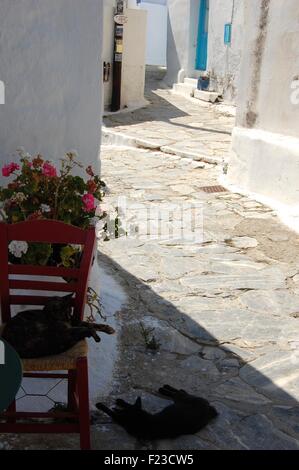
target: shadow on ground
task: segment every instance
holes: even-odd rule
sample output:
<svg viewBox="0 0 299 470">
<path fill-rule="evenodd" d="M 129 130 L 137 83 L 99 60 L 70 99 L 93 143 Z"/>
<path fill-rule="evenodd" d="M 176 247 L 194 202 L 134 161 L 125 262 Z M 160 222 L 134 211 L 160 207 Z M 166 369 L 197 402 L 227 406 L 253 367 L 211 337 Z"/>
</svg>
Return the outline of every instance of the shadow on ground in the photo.
<svg viewBox="0 0 299 470">
<path fill-rule="evenodd" d="M 166 70 L 152 67 L 147 68 L 146 79 L 145 97 L 151 105 L 129 113 L 118 113 L 114 115 L 109 115 L 104 118 L 104 123 L 106 127 L 113 128 L 124 126 L 136 125 L 148 122 L 161 122 L 170 123 L 179 129 L 183 129 L 188 131 L 193 130 L 197 132 L 231 135 L 231 130 L 226 129 L 226 127 L 216 122 L 209 122 L 215 127 L 210 127 L 201 123 L 201 118 L 209 124 L 204 107 L 196 103 L 189 102 L 184 98 L 182 98 L 182 107 L 180 108 L 171 102 L 171 92 L 163 80 Z M 194 108 L 197 109 L 197 120 L 203 125 L 199 126 L 193 126 L 192 123 L 188 124 L 178 121 L 178 118 L 186 118 L 190 117 L 194 123 Z M 164 99 L 161 93 L 156 92 L 161 89 L 168 93 L 170 100 Z M 192 108 L 192 112 L 188 113 L 188 104 Z M 204 118 L 201 114 L 205 114 Z"/>
<path fill-rule="evenodd" d="M 115 276 L 122 282 L 129 296 L 129 306 L 119 315 L 122 326 L 120 337 L 120 353 L 116 376 L 117 386 L 107 400 L 108 405 L 119 396 L 134 400 L 139 394 L 143 397 L 145 409 L 156 411 L 168 404 L 158 396 L 157 391 L 160 386 L 166 383 L 178 388 L 183 388 L 189 392 L 209 399 L 216 406 L 220 416 L 210 425 L 196 436 L 187 436 L 173 440 L 147 443 L 147 448 L 166 449 L 277 449 L 299 449 L 299 409 L 297 400 L 288 390 L 289 382 L 285 379 L 285 389 L 277 385 L 267 375 L 274 376 L 277 382 L 284 380 L 286 357 L 273 357 L 273 362 L 269 364 L 261 362 L 260 370 L 254 367 L 232 349 L 223 345 L 221 339 L 216 338 L 187 314 L 159 295 L 109 257 L 101 253 L 100 261 Z M 95 417 L 98 422 L 94 445 L 107 449 L 137 449 L 144 448 L 145 443 L 138 443 L 117 426 L 97 414 Z M 147 351 L 139 327 L 139 321 L 154 328 L 154 333 L 161 346 L 157 353 Z M 107 433 L 103 443 L 100 422 L 104 420 Z M 293 369 L 296 370 L 296 358 L 290 353 L 288 360 L 288 365 L 293 362 Z M 117 438 L 118 433 L 122 435 L 121 442 Z"/>
</svg>

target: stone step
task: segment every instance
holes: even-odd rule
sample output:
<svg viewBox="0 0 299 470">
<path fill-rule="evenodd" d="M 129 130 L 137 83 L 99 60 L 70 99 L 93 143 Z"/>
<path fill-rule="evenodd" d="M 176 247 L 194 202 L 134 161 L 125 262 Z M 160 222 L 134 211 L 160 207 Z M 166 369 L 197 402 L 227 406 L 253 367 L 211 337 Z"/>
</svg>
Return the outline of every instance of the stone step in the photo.
<svg viewBox="0 0 299 470">
<path fill-rule="evenodd" d="M 198 79 L 194 78 L 185 78 L 184 81 L 184 83 L 188 85 L 192 85 L 195 89 L 197 89 L 198 83 Z"/>
<path fill-rule="evenodd" d="M 196 89 L 194 92 L 194 98 L 198 99 L 202 101 L 208 102 L 215 103 L 219 96 L 219 94 L 215 92 L 211 92 L 207 91 L 199 90 Z"/>
<path fill-rule="evenodd" d="M 195 89 L 193 85 L 189 85 L 185 83 L 176 83 L 178 84 L 174 84 L 173 89 L 174 93 L 187 97 L 193 97 L 194 95 L 194 91 Z"/>
</svg>

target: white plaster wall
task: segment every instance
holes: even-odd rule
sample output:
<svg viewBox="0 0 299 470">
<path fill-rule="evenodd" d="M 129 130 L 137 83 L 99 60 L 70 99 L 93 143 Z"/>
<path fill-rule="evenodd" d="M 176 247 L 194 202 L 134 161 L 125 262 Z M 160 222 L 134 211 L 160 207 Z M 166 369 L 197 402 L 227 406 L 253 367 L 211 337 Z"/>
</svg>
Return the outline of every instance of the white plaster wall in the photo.
<svg viewBox="0 0 299 470">
<path fill-rule="evenodd" d="M 257 52 L 256 42 L 259 32 L 260 0 L 246 1 L 244 56 L 242 64 L 239 98 L 239 107 L 237 115 L 237 122 L 238 126 L 261 128 L 267 131 L 291 135 L 297 137 L 299 133 L 298 121 L 299 115 L 299 104 L 292 104 L 291 99 L 293 91 L 291 87 L 294 80 L 299 79 L 299 24 L 298 20 L 299 14 L 299 8 L 297 0 L 269 0 L 269 14 L 265 34 L 265 45 L 262 51 Z M 262 61 L 258 72 L 253 68 L 258 58 Z M 251 122 L 248 112 L 255 113 L 256 122 Z"/>
<path fill-rule="evenodd" d="M 126 15 L 128 19 L 124 27 L 123 48 L 122 80 L 121 97 L 121 107 L 131 107 L 140 106 L 146 103 L 144 98 L 145 76 L 146 42 L 147 16 L 147 11 L 140 9 L 126 9 Z"/>
<path fill-rule="evenodd" d="M 165 79 L 167 84 L 172 85 L 178 82 L 184 77 L 198 77 L 201 73 L 195 69 L 196 54 L 197 46 L 198 26 L 199 10 L 200 0 L 168 0 L 168 19 L 167 42 L 167 73 Z"/>
<path fill-rule="evenodd" d="M 258 127 L 270 131 L 299 137 L 299 104 L 292 104 L 291 99 L 291 86 L 293 81 L 299 78 L 299 8 L 298 1 L 294 0 L 272 0 L 270 8 L 269 21 L 266 44 L 262 64 L 260 85 L 257 106 L 258 119 L 257 123 Z"/>
<path fill-rule="evenodd" d="M 146 64 L 151 65 L 166 66 L 166 55 L 167 33 L 167 5 L 154 4 L 145 2 L 140 4 L 140 8 L 147 11 L 147 34 L 146 57 Z"/>
<path fill-rule="evenodd" d="M 127 8 L 133 9 L 138 8 L 137 1 L 135 0 L 127 0 L 127 5 L 126 3 Z"/>
<path fill-rule="evenodd" d="M 167 44 L 167 73 L 165 79 L 166 83 L 172 86 L 173 84 L 178 82 L 178 74 L 181 69 L 185 70 L 185 75 L 187 75 L 189 60 L 189 48 L 190 40 L 189 36 L 190 24 L 190 0 L 168 0 L 168 21 Z"/>
<path fill-rule="evenodd" d="M 208 43 L 208 69 L 211 73 L 211 86 L 217 91 L 223 94 L 225 100 L 229 102 L 235 102 L 237 95 L 242 49 L 242 42 L 244 18 L 244 4 L 243 0 L 210 0 L 209 42 Z M 224 24 L 232 22 L 232 41 L 230 46 L 224 44 Z"/>
<path fill-rule="evenodd" d="M 229 182 L 248 192 L 252 192 L 265 195 L 271 200 L 274 207 L 282 204 L 289 207 L 295 214 L 299 212 L 299 182 L 298 178 L 299 172 L 299 139 L 281 134 L 268 132 L 258 129 L 249 129 L 236 127 L 233 133 L 232 154 L 229 167 L 228 178 Z"/>
<path fill-rule="evenodd" d="M 237 126 L 233 135 L 232 157 L 228 170 L 228 182 L 238 186 L 245 192 L 253 192 L 269 198 L 273 207 L 278 207 L 282 204 L 290 209 L 293 215 L 299 214 L 299 125 L 299 101 L 292 103 L 291 98 L 293 92 L 291 85 L 299 75 L 299 25 L 298 21 L 299 9 L 297 0 L 269 0 L 262 3 L 258 0 L 245 0 L 244 49 L 240 76 L 240 83 L 237 118 Z"/>
<path fill-rule="evenodd" d="M 10 156 L 18 147 L 23 146 L 30 152 L 39 152 L 48 157 L 58 160 L 67 150 L 76 149 L 80 156 L 81 160 L 99 165 L 98 156 L 100 139 L 102 72 L 101 50 L 102 46 L 102 0 L 22 0 L 0 0 L 0 79 L 6 84 L 6 104 L 0 106 L 0 161 L 9 160 Z"/>
</svg>

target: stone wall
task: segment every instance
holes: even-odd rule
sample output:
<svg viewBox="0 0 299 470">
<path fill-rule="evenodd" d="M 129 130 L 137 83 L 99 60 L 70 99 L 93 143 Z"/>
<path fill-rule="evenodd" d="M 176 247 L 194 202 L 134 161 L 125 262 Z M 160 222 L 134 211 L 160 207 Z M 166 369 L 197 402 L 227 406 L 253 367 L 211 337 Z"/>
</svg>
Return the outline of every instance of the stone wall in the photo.
<svg viewBox="0 0 299 470">
<path fill-rule="evenodd" d="M 102 72 L 101 56 L 102 40 L 102 0 L 96 0 L 17 0 L 0 0 L 0 78 L 6 85 L 6 103 L 0 106 L 0 158 L 3 162 L 8 161 L 17 148 L 22 146 L 29 152 L 39 152 L 46 156 L 55 160 L 61 157 L 67 150 L 76 149 L 80 156 L 81 160 L 99 165 L 98 157 L 100 140 Z"/>
</svg>

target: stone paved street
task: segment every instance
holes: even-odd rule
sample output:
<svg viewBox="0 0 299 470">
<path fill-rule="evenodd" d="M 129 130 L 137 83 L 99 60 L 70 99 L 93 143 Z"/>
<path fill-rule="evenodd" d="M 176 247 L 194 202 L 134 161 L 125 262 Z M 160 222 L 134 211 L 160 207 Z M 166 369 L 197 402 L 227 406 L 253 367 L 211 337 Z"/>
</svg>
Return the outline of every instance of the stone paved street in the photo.
<svg viewBox="0 0 299 470">
<path fill-rule="evenodd" d="M 174 93 L 164 86 L 160 80 L 163 76 L 163 70 L 150 70 L 147 77 L 146 97 L 151 105 L 131 113 L 111 114 L 104 119 L 103 140 L 105 144 L 121 143 L 133 145 L 140 147 L 157 150 L 190 158 L 196 160 L 221 163 L 227 159 L 231 138 L 231 132 L 234 120 L 231 114 L 234 110 L 223 105 L 213 106 L 195 99 L 187 99 Z"/>
<path fill-rule="evenodd" d="M 108 199 L 115 204 L 119 196 L 125 196 L 128 207 L 137 203 L 150 208 L 201 203 L 203 218 L 203 240 L 155 238 L 146 239 L 140 235 L 149 233 L 146 216 L 138 219 L 139 235 L 111 240 L 101 244 L 101 264 L 123 287 L 127 295 L 127 305 L 119 313 L 119 353 L 112 393 L 102 400 L 111 406 L 115 398 L 123 397 L 132 400 L 141 394 L 145 409 L 153 411 L 162 409 L 168 402 L 157 395 L 157 388 L 166 383 L 206 398 L 212 402 L 219 412 L 219 417 L 199 434 L 155 443 L 137 441 L 103 415 L 93 411 L 93 447 L 100 449 L 161 449 L 165 450 L 220 449 L 299 449 L 299 386 L 298 382 L 299 342 L 298 328 L 299 314 L 299 237 L 281 224 L 273 211 L 257 202 L 240 195 L 227 192 L 207 194 L 200 187 L 219 184 L 217 179 L 223 170 L 221 165 L 198 162 L 157 150 L 104 145 L 102 152 L 102 175 L 110 190 Z M 134 135 L 150 136 L 161 145 L 171 145 L 183 133 L 182 140 L 194 137 L 221 158 L 228 149 L 233 118 L 218 115 L 212 108 L 202 107 L 162 89 L 156 93 L 153 107 L 108 119 L 114 130 Z M 78 445 L 77 438 L 24 437 L 6 443 L 12 447 L 47 448 L 71 448 Z M 158 346 L 156 351 L 149 350 L 141 326 L 151 330 Z M 173 230 L 181 215 L 175 212 L 169 223 Z M 202 219 L 196 222 L 194 230 L 201 230 Z M 210 133 L 208 127 L 218 131 Z"/>
<path fill-rule="evenodd" d="M 299 237 L 282 225 L 272 210 L 239 194 L 227 193 L 206 194 L 199 189 L 204 186 L 215 185 L 222 170 L 222 165 L 199 164 L 155 150 L 104 146 L 102 155 L 103 177 L 109 187 L 111 200 L 116 201 L 119 195 L 126 196 L 128 205 L 141 203 L 149 207 L 164 205 L 201 202 L 203 213 L 203 241 L 150 239 L 146 240 L 141 236 L 134 238 L 121 238 L 104 243 L 101 248 L 101 260 L 126 289 L 129 301 L 126 309 L 120 313 L 121 329 L 119 359 L 117 367 L 115 389 L 107 402 L 112 404 L 114 397 L 122 396 L 133 400 L 138 394 L 143 397 L 145 407 L 153 411 L 161 409 L 166 403 L 155 393 L 164 382 L 208 398 L 220 412 L 217 420 L 196 436 L 186 436 L 173 441 L 161 441 L 155 444 L 140 444 L 103 417 L 99 417 L 98 432 L 102 428 L 101 420 L 115 437 L 109 448 L 127 448 L 188 449 L 299 449 L 299 385 L 298 380 L 299 340 L 298 329 L 299 307 Z M 112 122 L 118 121 L 121 131 L 149 133 L 155 128 L 157 133 L 173 136 L 181 132 L 174 123 L 185 119 L 176 117 L 160 122 L 163 115 L 182 108 L 190 114 L 185 120 L 229 132 L 232 124 L 232 118 L 218 117 L 213 109 L 202 108 L 164 89 L 157 92 L 154 110 L 150 108 L 114 118 Z M 160 345 L 158 352 L 148 351 L 139 322 L 146 328 L 153 328 L 153 334 Z M 227 133 L 222 141 L 218 134 L 199 131 L 205 145 L 209 142 L 210 148 L 216 149 L 220 139 L 226 149 Z M 149 228 L 139 220 L 139 229 L 146 234 Z M 157 121 L 151 121 L 152 112 L 156 117 Z M 175 227 L 175 215 L 172 222 Z"/>
<path fill-rule="evenodd" d="M 128 306 L 120 315 L 122 326 L 120 353 L 114 395 L 131 398 L 141 393 L 148 408 L 157 409 L 165 404 L 154 392 L 166 382 L 212 400 L 220 413 L 219 418 L 198 435 L 158 443 L 158 449 L 299 449 L 298 406 L 298 366 L 299 268 L 298 237 L 280 224 L 273 212 L 260 204 L 239 195 L 229 193 L 207 194 L 200 191 L 199 187 L 217 183 L 218 167 L 195 169 L 184 161 L 165 154 L 133 149 L 106 148 L 103 153 L 103 175 L 111 190 L 111 197 L 125 194 L 129 201 L 151 204 L 155 201 L 169 202 L 203 201 L 204 240 L 202 244 L 190 242 L 130 239 L 115 239 L 102 245 L 102 260 L 125 286 L 129 300 Z M 161 349 L 155 353 L 147 351 L 140 329 L 140 322 L 152 329 Z M 128 437 L 120 448 L 135 448 L 135 441 Z M 118 428 L 113 425 L 109 428 L 118 432 Z"/>
</svg>

